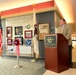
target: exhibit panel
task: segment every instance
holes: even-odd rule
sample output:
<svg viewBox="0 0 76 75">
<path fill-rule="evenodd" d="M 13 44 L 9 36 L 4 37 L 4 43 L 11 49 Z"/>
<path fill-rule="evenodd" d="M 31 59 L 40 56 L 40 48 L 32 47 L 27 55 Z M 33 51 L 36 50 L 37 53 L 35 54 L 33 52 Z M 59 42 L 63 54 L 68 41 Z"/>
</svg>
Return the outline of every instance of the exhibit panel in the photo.
<svg viewBox="0 0 76 75">
<path fill-rule="evenodd" d="M 30 53 L 32 53 L 31 50 L 31 46 L 20 46 L 20 56 L 30 56 L 30 58 L 32 54 Z M 16 56 L 16 46 L 7 46 L 7 50 L 6 55 L 11 55 Z"/>
<path fill-rule="evenodd" d="M 33 45 L 31 48 L 31 46 L 33 39 L 33 21 L 32 23 L 33 15 L 31 14 L 27 14 L 29 15 L 24 15 L 18 16 L 7 18 L 5 19 L 5 23 L 6 29 L 5 27 L 6 33 L 6 55 L 8 55 L 15 56 L 16 54 L 16 48 L 14 43 L 15 39 L 19 39 L 20 43 L 19 47 L 20 49 L 20 56 L 24 56 L 28 57 L 26 56 L 32 57 L 32 49 Z"/>
</svg>

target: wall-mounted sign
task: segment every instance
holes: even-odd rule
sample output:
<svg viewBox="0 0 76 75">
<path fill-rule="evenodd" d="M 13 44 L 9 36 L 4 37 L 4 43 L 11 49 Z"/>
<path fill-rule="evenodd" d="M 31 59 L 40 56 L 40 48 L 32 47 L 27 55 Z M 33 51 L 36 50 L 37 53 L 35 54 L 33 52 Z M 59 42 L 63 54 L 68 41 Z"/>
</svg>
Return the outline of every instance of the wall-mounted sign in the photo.
<svg viewBox="0 0 76 75">
<path fill-rule="evenodd" d="M 32 43 L 30 39 L 29 39 L 25 41 L 25 43 L 27 46 L 31 46 Z"/>
<path fill-rule="evenodd" d="M 47 34 L 49 34 L 49 23 L 44 23 L 46 24 L 39 24 L 39 40 L 44 40 L 44 36 Z"/>
<path fill-rule="evenodd" d="M 30 29 L 31 26 L 29 24 L 25 26 L 27 29 Z"/>
<path fill-rule="evenodd" d="M 30 29 L 31 28 L 30 24 L 27 24 L 25 27 L 25 28 Z"/>
</svg>

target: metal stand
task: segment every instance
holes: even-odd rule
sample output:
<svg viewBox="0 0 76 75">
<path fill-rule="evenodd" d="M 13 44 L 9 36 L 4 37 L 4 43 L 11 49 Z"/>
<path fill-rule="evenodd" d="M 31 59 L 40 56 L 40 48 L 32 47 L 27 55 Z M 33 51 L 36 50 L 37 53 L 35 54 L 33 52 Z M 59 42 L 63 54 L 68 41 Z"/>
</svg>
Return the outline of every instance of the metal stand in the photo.
<svg viewBox="0 0 76 75">
<path fill-rule="evenodd" d="M 19 65 L 19 55 L 17 53 L 17 65 L 13 67 L 16 68 L 20 68 L 24 66 Z"/>
</svg>

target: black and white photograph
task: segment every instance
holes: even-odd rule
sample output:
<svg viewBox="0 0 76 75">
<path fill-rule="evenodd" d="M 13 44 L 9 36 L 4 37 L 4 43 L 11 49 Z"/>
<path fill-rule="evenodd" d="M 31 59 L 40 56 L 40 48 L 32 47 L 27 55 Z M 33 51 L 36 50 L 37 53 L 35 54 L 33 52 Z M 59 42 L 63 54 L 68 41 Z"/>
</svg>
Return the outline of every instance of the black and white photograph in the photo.
<svg viewBox="0 0 76 75">
<path fill-rule="evenodd" d="M 23 27 L 21 26 L 17 26 L 19 27 L 15 27 L 15 35 L 22 35 L 23 33 Z"/>
</svg>

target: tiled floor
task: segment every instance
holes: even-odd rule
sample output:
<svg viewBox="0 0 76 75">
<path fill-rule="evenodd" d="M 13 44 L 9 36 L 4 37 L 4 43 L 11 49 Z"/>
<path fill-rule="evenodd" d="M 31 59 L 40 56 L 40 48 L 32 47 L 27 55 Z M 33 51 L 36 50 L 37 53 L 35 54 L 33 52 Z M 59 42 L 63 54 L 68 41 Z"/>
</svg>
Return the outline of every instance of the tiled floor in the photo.
<svg viewBox="0 0 76 75">
<path fill-rule="evenodd" d="M 0 58 L 0 75 L 6 75 L 4 74 L 8 75 L 12 74 L 10 75 L 76 75 L 76 46 L 75 46 L 72 51 L 72 53 L 73 57 L 72 55 L 73 68 L 69 68 L 69 69 L 60 73 L 56 73 L 52 71 L 46 70 L 45 67 L 44 60 L 40 60 L 34 63 L 29 62 L 32 60 L 30 59 L 20 58 L 20 62 L 21 66 L 24 66 L 20 69 L 16 68 L 17 69 L 13 68 L 17 63 L 17 62 L 16 58 L 6 57 L 4 57 Z"/>
<path fill-rule="evenodd" d="M 73 68 L 69 68 L 69 69 L 60 73 L 56 73 L 52 71 L 47 70 L 43 75 L 76 75 L 76 65 L 75 67 L 76 63 L 75 64 L 76 60 L 76 46 L 74 49 L 73 47 L 72 54 L 72 60 L 74 67 Z"/>
<path fill-rule="evenodd" d="M 1 57 L 0 60 L 0 75 L 42 75 L 46 70 L 44 67 L 44 60 L 40 60 L 36 62 L 32 63 L 31 60 L 32 59 L 20 58 L 19 65 L 24 66 L 20 68 L 14 68 L 14 66 L 17 66 L 18 62 L 17 64 L 17 59 L 12 57 Z"/>
<path fill-rule="evenodd" d="M 60 73 L 56 73 L 52 71 L 47 70 L 43 75 L 76 75 L 76 69 L 74 69 L 70 68 L 70 69 Z"/>
</svg>

